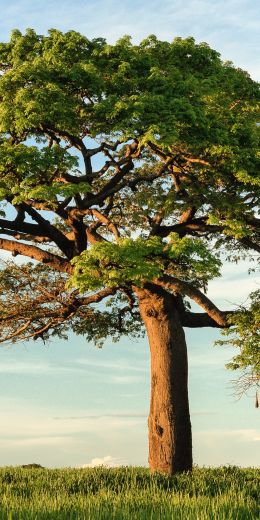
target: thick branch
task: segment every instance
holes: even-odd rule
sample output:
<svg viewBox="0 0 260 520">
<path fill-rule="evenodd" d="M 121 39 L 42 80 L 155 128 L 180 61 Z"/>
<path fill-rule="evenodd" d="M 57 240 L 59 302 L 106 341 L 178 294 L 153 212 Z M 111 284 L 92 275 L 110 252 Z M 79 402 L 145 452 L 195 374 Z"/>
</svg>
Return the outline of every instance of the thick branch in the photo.
<svg viewBox="0 0 260 520">
<path fill-rule="evenodd" d="M 11 221 L 4 219 L 0 219 L 0 232 L 4 234 L 7 230 L 12 230 L 18 232 L 29 234 L 33 236 L 40 236 L 45 237 L 46 235 L 46 231 L 45 231 L 38 225 L 25 222 Z"/>
<path fill-rule="evenodd" d="M 72 271 L 72 267 L 70 263 L 64 259 L 56 255 L 52 254 L 37 247 L 32 245 L 29 245 L 6 239 L 0 238 L 0 248 L 11 252 L 15 256 L 19 254 L 30 258 L 48 265 L 54 269 L 62 272 L 71 273 Z"/>
<path fill-rule="evenodd" d="M 160 286 L 176 293 L 184 294 L 189 297 L 204 309 L 210 318 L 211 317 L 219 326 L 226 327 L 227 325 L 226 314 L 217 308 L 209 298 L 198 289 L 194 287 L 189 283 L 178 279 L 171 276 L 165 275 L 159 279 L 155 280 L 155 283 Z"/>
<path fill-rule="evenodd" d="M 186 311 L 180 315 L 182 324 L 184 327 L 193 328 L 211 327 L 216 328 L 226 328 L 231 325 L 226 321 L 225 326 L 218 323 L 206 313 L 195 313 Z M 221 314 L 226 318 L 235 311 L 221 311 Z"/>
<path fill-rule="evenodd" d="M 260 244 L 256 242 L 250 237 L 244 237 L 240 239 L 239 238 L 239 242 L 247 249 L 251 249 L 255 250 L 255 251 L 260 253 Z"/>
<path fill-rule="evenodd" d="M 25 210 L 31 218 L 37 222 L 43 231 L 45 231 L 45 235 L 52 239 L 59 249 L 66 255 L 68 259 L 71 259 L 73 255 L 73 245 L 69 239 L 60 231 L 56 228 L 47 220 L 35 210 L 32 206 L 27 204 L 22 204 Z"/>
<path fill-rule="evenodd" d="M 109 218 L 97 210 L 95 209 L 91 209 L 93 210 L 89 210 L 89 213 L 97 218 L 101 223 L 106 225 L 107 229 L 113 233 L 115 237 L 116 241 L 117 240 L 120 238 L 120 234 L 116 225 L 108 219 Z"/>
<path fill-rule="evenodd" d="M 154 228 L 151 234 L 156 235 L 163 237 L 167 237 L 170 233 L 175 232 L 182 236 L 186 235 L 184 234 L 211 233 L 222 232 L 224 228 L 223 226 L 206 224 L 203 218 L 197 218 L 199 219 L 194 219 L 189 222 L 177 223 L 178 224 L 159 226 Z"/>
<path fill-rule="evenodd" d="M 123 178 L 133 167 L 133 163 L 131 159 L 121 168 L 117 165 L 118 172 L 110 179 L 96 195 L 86 196 L 84 203 L 84 208 L 90 208 L 94 204 L 98 204 L 103 201 L 108 197 L 112 195 L 122 187 L 119 183 Z"/>
<path fill-rule="evenodd" d="M 37 243 L 46 243 L 51 244 L 52 240 L 45 236 L 32 236 L 32 235 L 14 231 L 3 229 L 5 230 L 0 230 L 0 233 L 4 235 L 10 236 L 16 239 L 16 240 Z"/>
<path fill-rule="evenodd" d="M 96 232 L 96 229 L 90 227 L 86 229 L 87 237 L 87 238 L 91 244 L 95 244 L 97 243 L 106 240 L 100 234 Z"/>
<path fill-rule="evenodd" d="M 68 225 L 72 228 L 73 232 L 75 245 L 74 252 L 74 253 L 79 254 L 87 248 L 87 239 L 86 226 L 83 221 L 83 216 L 78 215 L 78 216 L 74 215 L 76 216 L 70 216 L 67 220 Z"/>
<path fill-rule="evenodd" d="M 190 206 L 192 207 L 187 208 L 182 214 L 179 220 L 178 224 L 182 224 L 190 222 L 192 220 L 196 213 L 196 207 Z"/>
</svg>

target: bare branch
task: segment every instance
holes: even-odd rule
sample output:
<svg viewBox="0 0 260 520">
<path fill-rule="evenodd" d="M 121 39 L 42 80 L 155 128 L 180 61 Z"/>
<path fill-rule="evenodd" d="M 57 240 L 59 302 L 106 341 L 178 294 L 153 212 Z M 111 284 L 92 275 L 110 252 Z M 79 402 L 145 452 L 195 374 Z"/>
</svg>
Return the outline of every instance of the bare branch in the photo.
<svg viewBox="0 0 260 520">
<path fill-rule="evenodd" d="M 31 323 L 32 320 L 30 319 L 26 321 L 26 323 L 21 326 L 14 332 L 13 332 L 4 338 L 4 341 L 8 341 L 20 335 L 23 331 L 27 329 Z"/>
<path fill-rule="evenodd" d="M 78 137 L 73 135 L 66 131 L 55 128 L 48 126 L 50 127 L 43 127 L 44 132 L 52 137 L 55 135 L 57 140 L 57 136 L 58 136 L 70 142 L 72 146 L 73 146 L 81 152 L 84 162 L 86 175 L 91 175 L 92 173 L 92 166 L 91 162 L 90 157 L 88 154 L 88 150 L 85 145 L 83 140 Z"/>
<path fill-rule="evenodd" d="M 107 287 L 92 295 L 78 299 L 75 301 L 79 303 L 80 306 L 84 305 L 82 306 L 88 305 L 94 303 L 98 303 L 102 300 L 107 297 L 115 294 L 119 289 L 118 287 Z"/>
</svg>

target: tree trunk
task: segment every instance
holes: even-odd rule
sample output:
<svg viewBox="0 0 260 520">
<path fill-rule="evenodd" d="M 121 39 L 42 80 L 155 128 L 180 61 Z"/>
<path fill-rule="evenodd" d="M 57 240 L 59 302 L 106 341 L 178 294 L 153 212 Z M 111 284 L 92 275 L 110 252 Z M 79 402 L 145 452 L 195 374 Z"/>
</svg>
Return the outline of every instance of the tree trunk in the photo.
<svg viewBox="0 0 260 520">
<path fill-rule="evenodd" d="M 175 302 L 175 297 L 166 291 L 151 287 L 151 289 L 137 289 L 136 293 L 138 297 L 141 315 L 147 331 L 150 346 L 151 358 L 151 389 L 150 412 L 148 423 L 149 431 L 149 463 L 151 471 L 159 471 L 170 475 L 176 472 L 182 472 L 192 469 L 192 441 L 188 394 L 188 372 L 187 351 L 185 337 Z"/>
</svg>

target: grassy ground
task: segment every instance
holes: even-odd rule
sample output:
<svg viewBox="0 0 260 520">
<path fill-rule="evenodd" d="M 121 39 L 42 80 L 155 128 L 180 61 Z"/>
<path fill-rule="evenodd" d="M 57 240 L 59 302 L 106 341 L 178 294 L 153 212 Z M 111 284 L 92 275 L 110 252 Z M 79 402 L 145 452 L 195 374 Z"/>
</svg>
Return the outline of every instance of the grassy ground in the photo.
<svg viewBox="0 0 260 520">
<path fill-rule="evenodd" d="M 192 473 L 167 477 L 159 474 L 150 476 L 147 469 L 134 467 L 110 469 L 103 468 L 83 469 L 61 469 L 57 470 L 43 469 L 8 468 L 0 468 L 0 519 L 12 520 L 16 519 L 31 520 L 79 519 L 92 520 L 180 520 L 243 520 L 260 518 L 260 511 L 258 498 L 260 489 L 260 470 L 248 468 L 240 469 L 235 467 L 207 468 L 195 468 Z"/>
</svg>

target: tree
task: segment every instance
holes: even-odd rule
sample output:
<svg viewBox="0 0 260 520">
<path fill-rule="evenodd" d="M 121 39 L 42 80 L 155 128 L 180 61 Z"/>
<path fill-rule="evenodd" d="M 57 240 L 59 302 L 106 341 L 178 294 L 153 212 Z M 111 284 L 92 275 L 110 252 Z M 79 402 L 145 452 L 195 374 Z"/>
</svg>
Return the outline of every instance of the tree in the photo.
<svg viewBox="0 0 260 520">
<path fill-rule="evenodd" d="M 196 44 L 193 38 L 176 38 L 172 43 L 158 41 L 154 35 L 134 46 L 128 36 L 109 46 L 103 38 L 90 40 L 73 31 L 64 34 L 50 29 L 48 36 L 37 35 L 31 28 L 24 35 L 14 30 L 9 42 L 0 46 L 0 141 L 1 249 L 32 259 L 29 263 L 7 263 L 1 273 L 1 341 L 47 339 L 54 335 L 64 336 L 69 329 L 99 343 L 109 335 L 117 339 L 123 334 L 135 336 L 146 330 L 151 350 L 151 401 L 149 421 L 149 460 L 151 469 L 169 473 L 192 469 L 192 446 L 187 383 L 188 371 L 186 343 L 183 327 L 217 327 L 223 329 L 238 327 L 238 314 L 220 310 L 206 295 L 207 282 L 220 274 L 221 258 L 225 252 L 231 262 L 248 253 L 252 259 L 259 250 L 259 220 L 255 214 L 259 198 L 259 180 L 257 176 L 259 133 L 258 122 L 259 86 L 243 71 L 221 61 L 219 54 L 204 43 Z M 250 366 L 259 382 L 259 352 L 255 347 L 252 357 L 249 343 L 246 347 L 247 360 L 243 355 L 244 343 L 240 343 L 241 357 L 234 361 L 234 368 Z M 189 306 L 190 299 L 199 305 L 204 312 L 193 312 Z"/>
</svg>

